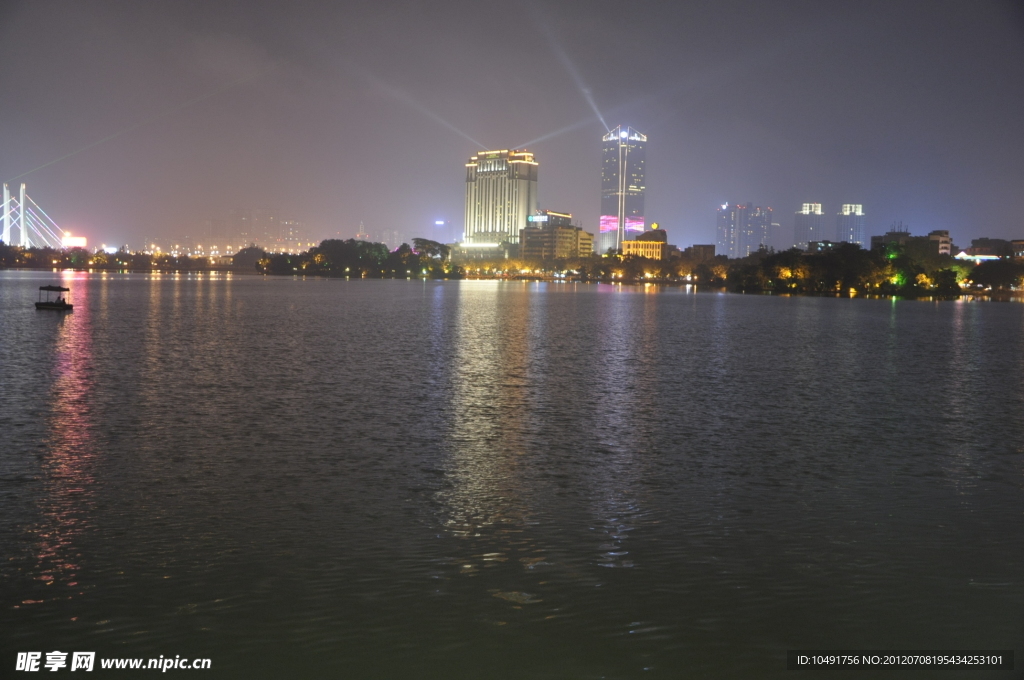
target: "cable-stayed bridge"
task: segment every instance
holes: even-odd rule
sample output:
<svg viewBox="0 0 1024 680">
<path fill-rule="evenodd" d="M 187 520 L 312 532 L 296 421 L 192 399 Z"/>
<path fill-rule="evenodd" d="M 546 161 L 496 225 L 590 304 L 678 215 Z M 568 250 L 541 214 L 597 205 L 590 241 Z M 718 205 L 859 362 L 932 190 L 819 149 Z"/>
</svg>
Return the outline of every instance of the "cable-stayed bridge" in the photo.
<svg viewBox="0 0 1024 680">
<path fill-rule="evenodd" d="M 66 234 L 26 193 L 26 186 L 23 182 L 20 186 L 19 197 L 12 196 L 9 185 L 5 183 L 3 187 L 2 230 L 2 242 L 7 245 L 18 245 L 24 248 L 35 248 L 49 247 L 58 249 L 63 247 Z"/>
</svg>

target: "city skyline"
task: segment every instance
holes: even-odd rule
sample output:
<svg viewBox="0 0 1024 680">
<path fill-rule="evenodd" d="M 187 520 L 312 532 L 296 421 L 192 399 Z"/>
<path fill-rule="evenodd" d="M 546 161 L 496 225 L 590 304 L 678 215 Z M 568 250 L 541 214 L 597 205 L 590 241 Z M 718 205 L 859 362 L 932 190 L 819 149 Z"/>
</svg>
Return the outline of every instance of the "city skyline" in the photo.
<svg viewBox="0 0 1024 680">
<path fill-rule="evenodd" d="M 25 182 L 59 225 L 97 241 L 137 243 L 144 235 L 194 232 L 205 218 L 239 207 L 271 204 L 325 236 L 354 233 L 358 225 L 450 240 L 434 222 L 458 223 L 463 212 L 460 165 L 478 149 L 511 146 L 536 153 L 546 167 L 539 203 L 571 211 L 586 230 L 598 231 L 601 151 L 594 139 L 622 121 L 657 141 L 648 154 L 644 218 L 667 226 L 681 243 L 713 241 L 715 206 L 748 198 L 788 215 L 810 198 L 830 208 L 854 201 L 867 205 L 866 230 L 875 233 L 898 220 L 923 233 L 946 228 L 964 242 L 982 236 L 1016 238 L 1023 209 L 1024 161 L 1013 151 L 1024 144 L 1019 120 L 1024 94 L 1004 86 L 1024 77 L 1024 24 L 1009 4 L 995 1 L 945 7 L 905 0 L 876 6 L 848 3 L 810 8 L 796 1 L 766 7 L 732 0 L 710 9 L 641 3 L 634 14 L 645 20 L 622 23 L 610 3 L 573 6 L 446 2 L 432 8 L 340 7 L 314 2 L 284 13 L 277 3 L 138 5 L 9 2 L 0 31 L 5 91 L 20 93 L 0 99 L 0 115 L 10 133 L 0 163 L 0 181 Z M 465 60 L 463 37 L 508 22 L 521 26 L 516 60 L 485 49 Z M 626 64 L 601 47 L 604 35 L 649 46 Z M 737 30 L 767 36 L 761 41 L 734 43 Z M 740 93 L 757 92 L 759 106 L 737 106 Z M 722 58 L 722 44 L 736 45 L 728 58 Z"/>
</svg>

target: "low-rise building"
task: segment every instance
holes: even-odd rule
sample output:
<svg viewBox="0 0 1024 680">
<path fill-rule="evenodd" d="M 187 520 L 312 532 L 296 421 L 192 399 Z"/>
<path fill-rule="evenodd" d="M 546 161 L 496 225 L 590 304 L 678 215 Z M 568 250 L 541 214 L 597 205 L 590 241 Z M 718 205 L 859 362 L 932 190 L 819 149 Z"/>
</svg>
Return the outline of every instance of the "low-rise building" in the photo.
<svg viewBox="0 0 1024 680">
<path fill-rule="evenodd" d="M 573 224 L 571 214 L 544 210 L 528 218 L 530 224 L 520 232 L 520 254 L 523 259 L 532 260 L 573 259 L 591 256 L 593 249 L 594 235 Z"/>
<path fill-rule="evenodd" d="M 668 258 L 673 247 L 667 244 L 667 232 L 654 224 L 651 230 L 638 235 L 635 240 L 625 240 L 621 242 L 623 256 L 633 255 L 655 260 L 663 260 Z"/>
<path fill-rule="evenodd" d="M 667 244 L 654 241 L 626 240 L 622 242 L 622 253 L 625 257 L 630 255 L 643 257 L 654 260 L 661 260 L 666 259 L 667 253 Z"/>
<path fill-rule="evenodd" d="M 834 251 L 841 244 L 828 240 L 823 240 L 819 241 L 809 241 L 806 252 L 814 254 L 815 253 L 822 253 Z"/>
<path fill-rule="evenodd" d="M 699 262 L 704 262 L 714 259 L 715 255 L 715 244 L 694 244 L 684 249 L 683 253 L 693 257 Z"/>
<path fill-rule="evenodd" d="M 900 225 L 894 225 L 892 229 L 883 235 L 875 235 L 870 237 L 870 245 L 872 250 L 882 248 L 891 243 L 896 243 L 901 245 L 905 245 L 911 237 L 908 229 L 904 229 L 901 223 Z"/>
<path fill-rule="evenodd" d="M 1012 256 L 1014 252 L 1012 244 L 1009 240 L 991 238 L 980 238 L 971 240 L 971 247 L 964 250 L 970 255 L 983 255 L 1001 257 L 1008 257 Z"/>
</svg>

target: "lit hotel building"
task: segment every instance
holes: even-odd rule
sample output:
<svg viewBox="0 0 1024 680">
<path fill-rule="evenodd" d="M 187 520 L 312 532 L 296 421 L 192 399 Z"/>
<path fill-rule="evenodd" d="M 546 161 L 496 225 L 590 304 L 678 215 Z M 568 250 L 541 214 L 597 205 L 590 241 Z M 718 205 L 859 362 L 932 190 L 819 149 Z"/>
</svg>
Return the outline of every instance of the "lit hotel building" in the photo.
<svg viewBox="0 0 1024 680">
<path fill-rule="evenodd" d="M 622 242 L 645 231 L 644 204 L 646 149 L 647 137 L 631 128 L 618 126 L 603 136 L 601 212 L 600 216 L 598 249 L 603 255 L 610 247 L 620 251 Z"/>
<path fill-rule="evenodd" d="M 527 226 L 528 218 L 537 212 L 537 181 L 538 165 L 532 153 L 518 150 L 480 151 L 466 162 L 466 190 L 464 240 L 462 245 L 471 247 L 489 245 L 496 247 L 499 243 L 518 244 L 521 230 Z"/>
<path fill-rule="evenodd" d="M 844 204 L 837 216 L 836 229 L 836 241 L 841 242 L 855 243 L 859 245 L 865 245 L 865 217 L 862 204 Z"/>
<path fill-rule="evenodd" d="M 805 251 L 811 242 L 820 241 L 825 238 L 824 231 L 825 217 L 820 203 L 803 203 L 800 211 L 795 214 L 794 223 L 794 245 Z"/>
</svg>

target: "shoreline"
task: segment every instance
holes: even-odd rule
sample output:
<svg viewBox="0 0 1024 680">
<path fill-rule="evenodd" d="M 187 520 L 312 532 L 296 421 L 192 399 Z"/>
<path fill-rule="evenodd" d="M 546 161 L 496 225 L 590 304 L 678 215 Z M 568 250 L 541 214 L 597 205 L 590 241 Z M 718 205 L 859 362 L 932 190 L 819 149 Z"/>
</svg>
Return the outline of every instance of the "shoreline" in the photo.
<svg viewBox="0 0 1024 680">
<path fill-rule="evenodd" d="M 710 292 L 757 296 L 881 299 L 933 301 L 1024 301 L 1024 290 L 996 291 L 963 291 L 958 295 L 901 295 L 893 293 L 851 293 L 751 291 L 735 290 L 725 286 L 659 279 L 622 280 L 585 280 L 547 276 L 490 276 L 436 277 L 361 276 L 357 277 L 316 274 L 276 274 L 228 268 L 176 269 L 127 269 L 3 267 L 0 271 L 26 271 L 60 273 L 65 272 L 96 274 L 220 274 L 245 277 L 321 279 L 330 280 L 342 279 L 375 280 L 485 281 L 536 283 L 563 283 L 623 286 L 661 286 L 681 288 L 693 287 L 694 292 Z"/>
</svg>

